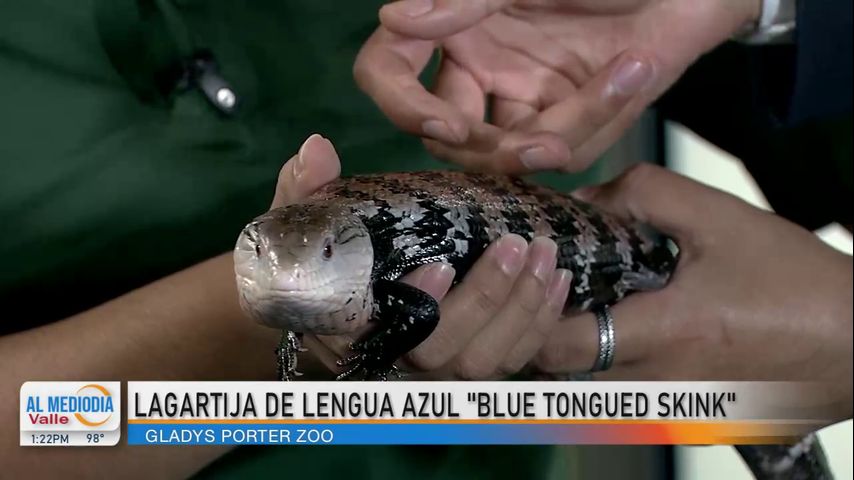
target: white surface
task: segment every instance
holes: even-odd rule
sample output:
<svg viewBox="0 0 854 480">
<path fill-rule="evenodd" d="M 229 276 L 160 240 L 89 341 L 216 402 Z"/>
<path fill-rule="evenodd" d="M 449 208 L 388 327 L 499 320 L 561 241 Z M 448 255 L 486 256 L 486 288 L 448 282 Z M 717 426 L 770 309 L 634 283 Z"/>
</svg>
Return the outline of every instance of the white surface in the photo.
<svg viewBox="0 0 854 480">
<path fill-rule="evenodd" d="M 671 123 L 667 128 L 668 149 L 671 168 L 699 181 L 734 194 L 759 207 L 770 210 L 768 203 L 740 161 L 723 152 L 683 127 Z M 676 453 L 676 471 L 678 479 L 705 480 L 753 480 L 749 472 L 732 447 L 715 446 L 711 447 L 678 447 Z M 852 453 L 854 446 L 852 439 L 854 428 L 850 420 L 822 430 L 819 434 L 837 480 L 849 480 L 854 478 L 852 470 Z M 816 232 L 820 237 L 834 247 L 851 255 L 852 251 L 852 235 L 839 225 L 831 225 Z"/>
</svg>

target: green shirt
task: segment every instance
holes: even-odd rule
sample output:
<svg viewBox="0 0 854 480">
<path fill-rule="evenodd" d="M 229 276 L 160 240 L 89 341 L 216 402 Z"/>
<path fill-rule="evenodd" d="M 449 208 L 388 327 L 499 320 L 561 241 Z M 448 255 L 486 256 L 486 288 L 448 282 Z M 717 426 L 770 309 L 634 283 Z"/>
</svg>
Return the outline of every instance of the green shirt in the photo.
<svg viewBox="0 0 854 480">
<path fill-rule="evenodd" d="M 380 1 L 369 2 L 256 0 L 251 2 L 176 0 L 77 0 L 69 3 L 38 0 L 5 0 L 0 18 L 0 139 L 0 260 L 0 298 L 7 312 L 19 308 L 28 316 L 0 321 L 0 335 L 62 319 L 231 248 L 242 225 L 269 205 L 279 168 L 309 134 L 317 131 L 335 142 L 347 174 L 370 171 L 440 168 L 440 164 L 423 153 L 419 140 L 397 132 L 352 82 L 351 69 L 357 50 L 374 29 Z M 291 447 L 239 449 L 202 473 L 202 477 L 288 474 L 293 478 L 342 478 L 341 462 L 349 480 L 397 475 L 409 478 L 544 478 L 562 470 L 563 457 L 549 447 L 389 447 Z M 214 53 L 221 76 L 231 84 L 241 101 L 237 115 L 221 115 L 199 90 L 159 89 L 168 66 L 203 47 Z"/>
</svg>

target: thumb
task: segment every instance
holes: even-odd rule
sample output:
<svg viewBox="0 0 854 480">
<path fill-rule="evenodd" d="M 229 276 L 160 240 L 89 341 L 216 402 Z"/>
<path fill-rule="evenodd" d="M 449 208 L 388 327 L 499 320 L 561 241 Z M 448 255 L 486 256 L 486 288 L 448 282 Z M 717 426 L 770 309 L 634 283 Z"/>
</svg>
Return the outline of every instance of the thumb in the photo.
<svg viewBox="0 0 854 480">
<path fill-rule="evenodd" d="M 601 186 L 587 187 L 573 192 L 573 196 L 621 217 L 647 224 L 674 238 L 678 241 L 691 242 L 704 233 L 718 227 L 721 215 L 734 211 L 721 202 L 740 202 L 737 198 L 720 191 L 658 166 L 644 163 L 631 167 L 615 179 Z"/>
<path fill-rule="evenodd" d="M 381 22 L 388 30 L 401 35 L 427 40 L 435 40 L 453 35 L 469 28 L 514 2 L 514 0 L 401 0 L 383 6 L 379 12 Z"/>
<path fill-rule="evenodd" d="M 280 171 L 271 208 L 279 207 L 297 202 L 309 196 L 339 176 L 341 169 L 340 161 L 332 143 L 327 139 L 318 134 L 312 134 L 303 144 L 297 154 L 287 161 Z"/>
</svg>

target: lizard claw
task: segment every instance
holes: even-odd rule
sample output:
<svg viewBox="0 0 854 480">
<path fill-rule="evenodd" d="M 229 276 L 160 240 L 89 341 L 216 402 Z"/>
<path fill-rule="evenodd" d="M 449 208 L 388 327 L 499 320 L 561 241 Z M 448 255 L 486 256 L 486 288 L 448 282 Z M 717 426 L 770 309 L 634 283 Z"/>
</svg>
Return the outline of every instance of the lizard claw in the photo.
<svg viewBox="0 0 854 480">
<path fill-rule="evenodd" d="M 337 365 L 342 367 L 350 365 L 357 360 L 364 360 L 365 355 L 361 353 L 357 353 L 350 356 L 346 358 L 336 361 Z"/>
<path fill-rule="evenodd" d="M 369 360 L 372 357 L 366 352 L 360 352 L 359 351 L 346 358 L 335 362 L 340 367 L 351 367 L 337 376 L 335 380 L 343 380 L 352 379 L 358 376 L 363 380 L 369 380 L 376 379 L 382 381 L 388 381 L 388 374 L 392 374 L 399 378 L 401 377 L 400 372 L 395 365 L 385 366 L 378 366 Z"/>
<path fill-rule="evenodd" d="M 307 351 L 302 345 L 300 335 L 294 332 L 288 331 L 284 331 L 280 340 L 278 348 L 276 349 L 278 378 L 283 381 L 290 381 L 304 374 L 297 371 L 298 353 Z"/>
<path fill-rule="evenodd" d="M 393 375 L 398 379 L 402 379 L 406 377 L 408 374 L 400 369 L 397 365 L 392 365 L 390 372 Z"/>
<path fill-rule="evenodd" d="M 340 374 L 336 377 L 336 380 L 346 380 L 351 378 L 355 376 L 359 371 L 363 370 L 362 364 L 363 363 L 359 362 L 351 368 L 344 372 Z"/>
</svg>

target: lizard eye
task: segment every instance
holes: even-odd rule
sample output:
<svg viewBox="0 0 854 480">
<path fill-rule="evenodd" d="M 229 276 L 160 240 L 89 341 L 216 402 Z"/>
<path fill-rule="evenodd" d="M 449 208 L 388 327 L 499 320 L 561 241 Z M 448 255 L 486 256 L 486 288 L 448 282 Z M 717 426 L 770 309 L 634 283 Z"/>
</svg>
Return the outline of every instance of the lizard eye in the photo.
<svg viewBox="0 0 854 480">
<path fill-rule="evenodd" d="M 323 259 L 328 260 L 332 257 L 333 253 L 333 249 L 332 244 L 330 240 L 327 240 L 324 245 L 322 253 Z"/>
</svg>

